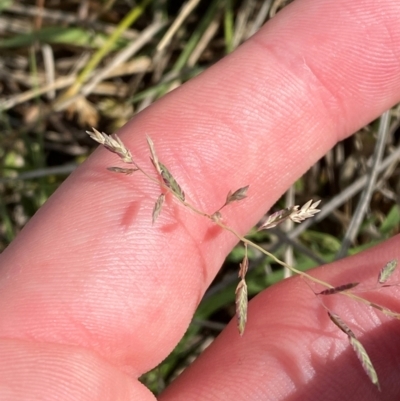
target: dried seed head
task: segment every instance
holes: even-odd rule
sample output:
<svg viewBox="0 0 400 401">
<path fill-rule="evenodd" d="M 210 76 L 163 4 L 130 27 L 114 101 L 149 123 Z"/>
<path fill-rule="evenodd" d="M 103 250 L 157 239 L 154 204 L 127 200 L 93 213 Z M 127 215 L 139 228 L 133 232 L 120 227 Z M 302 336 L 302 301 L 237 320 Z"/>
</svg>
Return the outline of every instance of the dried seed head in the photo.
<svg viewBox="0 0 400 401">
<path fill-rule="evenodd" d="M 159 162 L 158 163 L 158 164 L 161 170 L 161 176 L 165 184 L 172 192 L 176 197 L 182 201 L 185 201 L 185 196 L 184 192 L 179 185 L 173 176 L 169 171 L 166 166 Z"/>
<path fill-rule="evenodd" d="M 350 337 L 354 337 L 355 339 L 355 335 L 353 332 L 349 327 L 339 316 L 332 312 L 328 311 L 328 315 L 332 322 L 341 330 Z"/>
<path fill-rule="evenodd" d="M 313 203 L 312 200 L 311 200 L 302 206 L 300 210 L 298 210 L 298 206 L 295 206 L 295 209 L 290 216 L 290 218 L 293 222 L 298 223 L 299 223 L 305 220 L 305 219 L 313 217 L 316 214 L 320 212 L 320 211 L 321 210 L 317 209 L 318 204 L 319 206 L 320 200 Z"/>
<path fill-rule="evenodd" d="M 154 224 L 154 223 L 158 217 L 160 215 L 163 204 L 164 204 L 165 196 L 164 194 L 161 194 L 158 198 L 154 206 L 152 214 L 152 224 Z"/>
<path fill-rule="evenodd" d="M 359 340 L 354 337 L 349 337 L 349 341 L 355 352 L 364 370 L 370 379 L 372 383 L 376 385 L 379 391 L 381 390 L 378 378 L 377 373 L 371 361 L 367 352 Z"/>
<path fill-rule="evenodd" d="M 298 223 L 303 221 L 308 218 L 312 217 L 320 211 L 317 207 L 321 200 L 314 202 L 310 200 L 299 209 L 299 205 L 289 207 L 272 214 L 268 218 L 259 228 L 258 230 L 269 229 L 274 227 L 290 218 L 293 222 Z"/>
<path fill-rule="evenodd" d="M 147 135 L 146 137 L 151 155 L 151 160 L 157 172 L 158 172 L 161 176 L 162 172 L 157 155 L 156 153 L 154 144 L 151 138 Z"/>
<path fill-rule="evenodd" d="M 245 327 L 247 320 L 248 296 L 247 285 L 243 278 L 239 283 L 236 289 L 236 314 L 238 321 L 238 328 L 240 335 L 243 335 Z"/>
<path fill-rule="evenodd" d="M 232 193 L 230 190 L 227 196 L 225 204 L 226 205 L 227 205 L 235 201 L 239 201 L 246 198 L 247 197 L 247 193 L 249 186 L 250 185 L 246 185 L 248 186 L 242 187 Z"/>
<path fill-rule="evenodd" d="M 357 282 L 352 282 L 354 283 L 349 283 L 345 284 L 332 288 L 326 289 L 316 294 L 318 295 L 329 295 L 336 294 L 343 291 L 349 290 L 359 285 L 359 283 Z"/>
<path fill-rule="evenodd" d="M 392 259 L 394 260 L 389 261 L 381 270 L 378 277 L 378 283 L 381 284 L 385 283 L 390 277 L 393 273 L 397 267 L 397 259 Z"/>
<path fill-rule="evenodd" d="M 268 217 L 266 221 L 260 226 L 258 230 L 269 229 L 274 227 L 280 224 L 288 219 L 296 206 L 291 206 L 293 207 L 286 208 L 274 213 L 269 216 Z"/>
<path fill-rule="evenodd" d="M 110 136 L 93 128 L 93 131 L 86 131 L 89 136 L 94 140 L 105 147 L 110 151 L 116 154 L 120 157 L 123 162 L 128 163 L 133 163 L 133 159 L 131 154 L 129 150 L 125 146 L 118 136 L 115 133 L 114 136 Z"/>
</svg>

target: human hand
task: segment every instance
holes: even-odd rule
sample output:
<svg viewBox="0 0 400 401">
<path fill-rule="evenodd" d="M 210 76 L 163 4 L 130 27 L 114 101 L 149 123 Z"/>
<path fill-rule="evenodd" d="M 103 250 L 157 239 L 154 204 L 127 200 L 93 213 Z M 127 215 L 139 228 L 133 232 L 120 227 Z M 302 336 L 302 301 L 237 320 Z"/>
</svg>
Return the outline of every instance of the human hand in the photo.
<svg viewBox="0 0 400 401">
<path fill-rule="evenodd" d="M 101 149 L 65 182 L 1 256 L 0 297 L 1 322 L 0 400 L 151 400 L 155 397 L 135 379 L 165 358 L 183 334 L 203 294 L 236 240 L 230 233 L 215 231 L 209 222 L 171 202 L 153 227 L 149 218 L 158 190 L 141 176 L 128 177 L 110 173 L 104 168 L 115 164 L 115 157 Z M 118 133 L 140 162 L 149 165 L 145 133 L 153 137 L 159 156 L 177 177 L 188 197 L 208 211 L 214 210 L 230 189 L 251 184 L 247 200 L 224 211 L 225 220 L 244 234 L 300 175 L 337 143 L 400 100 L 400 31 L 398 27 L 400 4 L 390 1 L 301 0 L 286 8 L 238 50 L 206 72 L 145 110 Z M 298 279 L 290 279 L 263 292 L 251 302 L 245 336 L 241 338 L 233 321 L 204 354 L 160 396 L 160 400 L 301 400 L 310 399 L 395 400 L 400 396 L 398 361 L 400 354 L 398 323 L 360 310 L 360 305 L 338 302 L 337 311 L 364 329 L 366 345 L 380 377 L 382 394 L 371 385 L 342 335 L 334 328 L 309 288 Z M 378 247 L 312 272 L 326 281 L 348 282 L 350 277 L 368 280 L 389 260 L 398 257 L 399 236 Z M 386 303 L 400 311 L 395 287 Z"/>
</svg>

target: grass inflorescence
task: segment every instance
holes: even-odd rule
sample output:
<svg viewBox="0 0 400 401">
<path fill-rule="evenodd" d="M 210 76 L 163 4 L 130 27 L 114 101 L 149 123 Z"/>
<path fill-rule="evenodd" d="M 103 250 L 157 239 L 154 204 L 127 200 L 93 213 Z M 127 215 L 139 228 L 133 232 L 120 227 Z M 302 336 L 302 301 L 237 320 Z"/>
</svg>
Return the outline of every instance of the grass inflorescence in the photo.
<svg viewBox="0 0 400 401">
<path fill-rule="evenodd" d="M 244 245 L 245 254 L 239 268 L 239 282 L 235 291 L 237 324 L 239 333 L 242 337 L 245 330 L 247 320 L 248 300 L 248 290 L 246 280 L 246 275 L 249 268 L 248 247 L 255 248 L 291 271 L 310 281 L 327 288 L 315 294 L 317 296 L 325 296 L 340 294 L 379 310 L 388 316 L 400 319 L 400 314 L 367 299 L 357 295 L 350 291 L 358 286 L 360 282 L 352 282 L 334 286 L 283 262 L 272 254 L 236 231 L 225 223 L 222 214 L 223 209 L 232 203 L 241 201 L 246 198 L 249 184 L 233 191 L 229 190 L 223 205 L 217 210 L 210 214 L 200 210 L 186 199 L 184 191 L 167 167 L 160 161 L 151 137 L 147 136 L 147 140 L 155 175 L 145 171 L 135 162 L 130 151 L 125 146 L 117 135 L 109 136 L 103 132 L 94 129 L 86 132 L 91 138 L 119 157 L 121 161 L 129 165 L 133 165 L 133 168 L 108 167 L 112 172 L 128 174 L 139 171 L 159 186 L 161 192 L 153 205 L 152 218 L 153 225 L 162 212 L 166 192 L 170 193 L 183 207 L 187 207 L 193 212 L 207 218 L 220 227 L 236 236 Z M 380 390 L 380 385 L 377 373 L 365 348 L 351 329 L 339 315 L 330 310 L 327 306 L 322 304 L 327 310 L 329 318 L 337 327 L 347 335 L 350 344 L 354 350 L 362 366 L 372 383 Z M 294 222 L 299 223 L 314 216 L 321 211 L 317 208 L 321 201 L 314 202 L 310 200 L 302 206 L 291 206 L 272 214 L 258 227 L 258 231 L 272 228 L 290 219 Z M 396 258 L 386 264 L 380 271 L 377 280 L 379 286 L 391 286 L 386 284 L 398 265 Z"/>
</svg>

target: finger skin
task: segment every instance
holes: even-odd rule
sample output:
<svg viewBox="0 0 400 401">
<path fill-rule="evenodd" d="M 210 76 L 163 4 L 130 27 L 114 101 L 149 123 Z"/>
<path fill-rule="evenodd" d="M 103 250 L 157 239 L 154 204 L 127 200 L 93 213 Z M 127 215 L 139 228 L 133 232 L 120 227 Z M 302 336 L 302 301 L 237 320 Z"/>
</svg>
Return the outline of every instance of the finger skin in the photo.
<svg viewBox="0 0 400 401">
<path fill-rule="evenodd" d="M 52 401 L 56 400 L 71 401 L 101 400 L 108 401 L 147 400 L 155 400 L 146 388 L 137 381 L 132 381 L 129 377 L 88 350 L 73 346 L 61 346 L 60 344 L 40 343 L 19 340 L 3 339 L 0 343 L 0 399 L 6 401 L 12 400 L 35 401 Z"/>
<path fill-rule="evenodd" d="M 242 47 L 200 76 L 167 96 L 140 114 L 119 132 L 139 163 L 152 172 L 144 134 L 152 136 L 160 159 L 172 171 L 192 202 L 209 213 L 219 209 L 228 191 L 250 184 L 249 198 L 226 209 L 224 216 L 237 231 L 245 233 L 283 192 L 296 179 L 336 143 L 400 100 L 399 52 L 400 34 L 398 23 L 400 4 L 390 1 L 318 1 L 304 0 L 295 3 L 283 11 Z M 168 354 L 183 334 L 202 295 L 236 240 L 232 235 L 216 229 L 207 221 L 180 207 L 170 199 L 156 224 L 151 225 L 151 210 L 160 190 L 141 176 L 123 176 L 110 173 L 104 168 L 118 164 L 115 156 L 101 149 L 67 180 L 30 222 L 16 240 L 1 256 L 2 274 L 0 281 L 0 337 L 73 346 L 88 349 L 109 363 L 136 377 L 157 364 Z"/>
<path fill-rule="evenodd" d="M 317 298 L 303 279 L 295 278 L 283 282 L 263 292 L 250 302 L 247 328 L 242 338 L 237 333 L 236 322 L 232 321 L 219 337 L 207 349 L 160 397 L 160 401 L 207 400 L 255 400 L 272 401 L 281 400 L 294 401 L 313 400 L 392 401 L 400 398 L 400 388 L 398 383 L 400 350 L 400 325 L 398 320 L 391 319 L 373 309 L 349 300 L 341 295 Z M 315 270 L 313 275 L 337 285 L 353 281 L 361 281 L 361 288 L 374 288 L 380 268 L 395 256 L 399 256 L 400 235 L 383 244 L 363 253 Z M 333 312 L 339 315 L 353 331 L 366 349 L 378 374 L 381 392 L 369 381 L 346 336 L 331 322 L 321 301 Z M 396 311 L 400 311 L 400 290 L 394 287 L 387 291 L 377 292 L 363 292 L 359 294 Z M 310 282 L 310 286 L 315 290 L 321 288 Z"/>
</svg>

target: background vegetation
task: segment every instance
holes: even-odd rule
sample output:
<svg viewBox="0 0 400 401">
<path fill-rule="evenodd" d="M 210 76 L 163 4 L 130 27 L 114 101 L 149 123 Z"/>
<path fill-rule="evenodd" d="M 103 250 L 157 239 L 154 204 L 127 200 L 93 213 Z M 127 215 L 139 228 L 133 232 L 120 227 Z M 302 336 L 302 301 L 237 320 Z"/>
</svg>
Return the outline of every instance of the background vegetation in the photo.
<svg viewBox="0 0 400 401">
<path fill-rule="evenodd" d="M 34 1 L 0 0 L 0 252 L 9 244 L 35 212 L 75 168 L 86 159 L 96 145 L 84 132 L 94 126 L 111 133 L 128 121 L 132 116 L 166 93 L 204 70 L 237 47 L 286 5 L 285 0 L 190 0 L 186 2 L 169 0 L 38 0 Z M 396 107 L 346 141 L 339 144 L 321 160 L 283 196 L 277 207 L 304 203 L 310 199 L 322 199 L 322 212 L 314 219 L 294 228 L 290 226 L 261 233 L 251 232 L 250 237 L 299 269 L 307 269 L 332 260 L 343 254 L 357 252 L 399 232 L 400 224 L 399 201 L 400 186 L 399 173 L 399 108 Z M 143 381 L 156 393 L 171 381 L 211 342 L 234 314 L 234 292 L 237 282 L 238 264 L 243 256 L 243 248 L 237 247 L 229 256 L 223 268 L 206 294 L 184 338 L 167 360 L 159 367 L 143 377 Z M 251 296 L 284 278 L 287 273 L 253 250 L 250 255 L 250 270 L 247 279 Z"/>
</svg>

